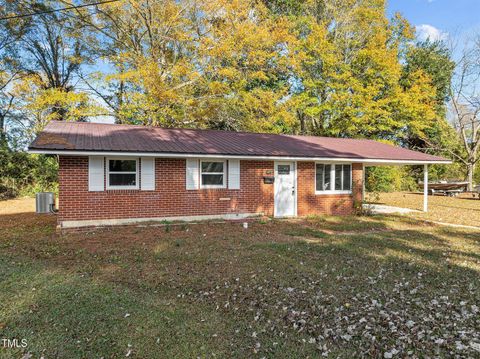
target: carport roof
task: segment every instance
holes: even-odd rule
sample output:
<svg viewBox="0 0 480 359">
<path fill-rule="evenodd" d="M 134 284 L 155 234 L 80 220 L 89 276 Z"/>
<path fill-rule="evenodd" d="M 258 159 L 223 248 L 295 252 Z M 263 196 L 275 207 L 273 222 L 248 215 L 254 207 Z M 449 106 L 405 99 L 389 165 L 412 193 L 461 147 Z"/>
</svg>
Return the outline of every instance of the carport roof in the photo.
<svg viewBox="0 0 480 359">
<path fill-rule="evenodd" d="M 447 159 L 378 142 L 372 140 L 309 136 L 304 136 L 191 129 L 173 129 L 145 126 L 75 122 L 51 121 L 29 147 L 29 151 L 35 153 L 44 153 L 82 155 L 104 154 L 179 157 L 219 157 L 312 160 L 350 160 L 356 162 L 387 163 L 451 163 Z"/>
</svg>

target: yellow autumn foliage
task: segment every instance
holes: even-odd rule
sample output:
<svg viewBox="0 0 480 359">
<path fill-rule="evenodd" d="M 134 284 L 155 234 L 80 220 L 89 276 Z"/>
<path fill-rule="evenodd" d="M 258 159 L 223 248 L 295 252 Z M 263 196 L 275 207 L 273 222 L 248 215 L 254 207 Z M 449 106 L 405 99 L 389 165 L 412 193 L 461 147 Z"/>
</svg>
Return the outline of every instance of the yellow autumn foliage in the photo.
<svg viewBox="0 0 480 359">
<path fill-rule="evenodd" d="M 299 133 L 353 137 L 396 138 L 400 140 L 413 134 L 420 136 L 435 120 L 435 90 L 428 75 L 419 70 L 402 82 L 404 67 L 401 61 L 401 49 L 412 37 L 413 31 L 407 21 L 397 14 L 391 19 L 386 18 L 386 0 L 326 0 L 320 3 L 314 0 L 282 2 L 295 5 L 296 12 L 272 12 L 271 2 L 239 0 L 125 0 L 103 4 L 101 11 L 82 20 L 103 31 L 98 46 L 102 61 L 109 64 L 109 71 L 95 73 L 91 78 L 113 90 L 102 99 L 111 103 L 111 111 L 117 122 L 145 124 L 174 127 L 191 127 L 273 132 Z M 25 79 L 23 92 L 28 110 L 45 120 L 56 119 L 79 120 L 97 110 L 99 90 L 93 94 L 82 91 L 67 91 L 63 89 L 45 89 L 33 79 Z M 63 108 L 52 113 L 51 108 Z"/>
</svg>

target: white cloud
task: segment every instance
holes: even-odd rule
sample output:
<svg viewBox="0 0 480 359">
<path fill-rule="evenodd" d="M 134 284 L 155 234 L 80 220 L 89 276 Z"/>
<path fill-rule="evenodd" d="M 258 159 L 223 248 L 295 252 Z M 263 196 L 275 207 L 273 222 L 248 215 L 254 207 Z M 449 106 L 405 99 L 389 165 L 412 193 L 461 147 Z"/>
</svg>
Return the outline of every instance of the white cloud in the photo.
<svg viewBox="0 0 480 359">
<path fill-rule="evenodd" d="M 444 32 L 433 26 L 428 24 L 422 24 L 416 26 L 416 31 L 417 37 L 420 41 L 424 41 L 428 39 L 432 41 L 446 40 L 448 37 L 448 33 Z"/>
</svg>

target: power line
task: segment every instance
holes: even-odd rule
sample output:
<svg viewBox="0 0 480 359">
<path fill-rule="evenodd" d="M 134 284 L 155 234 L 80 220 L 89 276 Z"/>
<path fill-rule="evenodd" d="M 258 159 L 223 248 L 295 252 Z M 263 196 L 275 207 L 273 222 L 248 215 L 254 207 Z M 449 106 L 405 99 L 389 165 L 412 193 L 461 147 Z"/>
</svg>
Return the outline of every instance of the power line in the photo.
<svg viewBox="0 0 480 359">
<path fill-rule="evenodd" d="M 28 17 L 58 12 L 67 10 L 83 8 L 86 7 L 99 5 L 109 3 L 120 1 L 121 0 L 105 0 L 107 1 L 102 1 L 94 3 L 79 5 L 77 6 L 73 5 L 71 6 L 58 9 L 46 10 L 47 11 L 36 12 L 25 14 L 21 14 L 9 16 L 1 18 L 0 19 L 1 20 L 6 20 L 11 19 Z"/>
</svg>

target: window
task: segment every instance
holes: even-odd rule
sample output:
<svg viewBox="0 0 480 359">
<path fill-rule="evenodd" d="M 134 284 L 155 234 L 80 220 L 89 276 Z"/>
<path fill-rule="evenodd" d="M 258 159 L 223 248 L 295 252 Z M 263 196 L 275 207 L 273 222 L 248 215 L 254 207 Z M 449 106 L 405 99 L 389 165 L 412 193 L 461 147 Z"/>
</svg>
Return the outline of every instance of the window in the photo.
<svg viewBox="0 0 480 359">
<path fill-rule="evenodd" d="M 107 189 L 138 189 L 138 161 L 135 159 L 109 159 L 108 162 Z"/>
<path fill-rule="evenodd" d="M 201 187 L 206 188 L 224 188 L 226 183 L 225 184 L 226 178 L 225 171 L 226 167 L 224 161 L 201 161 Z"/>
<path fill-rule="evenodd" d="M 289 175 L 290 173 L 290 165 L 278 165 L 278 174 L 281 175 Z"/>
<path fill-rule="evenodd" d="M 342 186 L 343 190 L 347 191 L 351 191 L 352 188 L 350 187 L 352 186 L 351 181 L 351 165 L 343 165 L 343 179 Z"/>
<path fill-rule="evenodd" d="M 335 165 L 335 187 L 334 187 L 336 191 L 340 191 L 344 188 L 342 188 L 343 175 L 343 165 Z"/>
<path fill-rule="evenodd" d="M 316 193 L 351 193 L 351 164 L 337 164 L 333 165 L 329 164 L 316 164 L 316 188 L 315 186 Z"/>
</svg>

